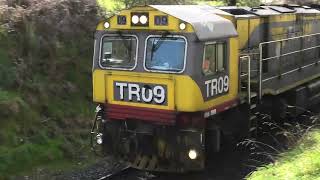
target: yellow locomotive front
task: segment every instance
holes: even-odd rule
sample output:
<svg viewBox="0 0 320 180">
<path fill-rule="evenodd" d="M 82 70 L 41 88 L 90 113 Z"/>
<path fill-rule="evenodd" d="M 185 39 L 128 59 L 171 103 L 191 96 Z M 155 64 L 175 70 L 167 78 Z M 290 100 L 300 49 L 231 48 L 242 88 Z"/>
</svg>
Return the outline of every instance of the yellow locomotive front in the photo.
<svg viewBox="0 0 320 180">
<path fill-rule="evenodd" d="M 231 22 L 223 17 L 223 12 L 214 8 L 203 6 L 146 6 L 124 10 L 99 24 L 95 37 L 95 49 L 93 61 L 93 94 L 94 102 L 99 103 L 97 110 L 97 116 L 92 133 L 94 141 L 98 143 L 104 153 L 113 155 L 131 162 L 132 166 L 142 169 L 166 171 L 181 171 L 202 169 L 204 165 L 206 146 L 208 128 L 212 131 L 211 135 L 212 149 L 218 152 L 220 139 L 220 133 L 213 123 L 206 122 L 210 117 L 233 107 L 238 103 L 238 43 L 236 38 L 237 34 Z"/>
</svg>

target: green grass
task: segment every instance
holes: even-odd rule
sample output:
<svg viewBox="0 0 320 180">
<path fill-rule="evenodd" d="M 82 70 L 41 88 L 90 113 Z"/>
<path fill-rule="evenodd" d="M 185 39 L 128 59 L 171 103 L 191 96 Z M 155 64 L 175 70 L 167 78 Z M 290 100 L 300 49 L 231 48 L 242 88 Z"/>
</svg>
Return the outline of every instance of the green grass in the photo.
<svg viewBox="0 0 320 180">
<path fill-rule="evenodd" d="M 12 92 L 6 91 L 0 89 L 0 103 L 12 100 L 16 98 L 17 96 L 16 94 Z"/>
<path fill-rule="evenodd" d="M 291 150 L 280 155 L 278 161 L 273 164 L 270 164 L 264 167 L 259 168 L 250 175 L 248 176 L 247 180 L 320 180 L 320 130 L 315 130 L 305 136 L 297 146 Z"/>
<path fill-rule="evenodd" d="M 59 147 L 63 142 L 58 140 L 49 140 L 49 139 L 45 141 L 37 144 L 33 143 L 26 143 L 18 146 L 14 148 L 4 148 L 0 149 L 0 177 L 10 174 L 14 174 L 17 172 L 28 169 L 39 164 L 48 162 L 61 159 L 63 158 L 63 153 Z M 39 140 L 46 137 L 39 137 L 38 136 Z"/>
<path fill-rule="evenodd" d="M 15 91 L 4 90 L 0 90 L 0 125 L 0 175 L 0 179 L 18 172 L 26 170 L 34 166 L 50 161 L 61 159 L 63 156 L 63 151 L 59 148 L 63 142 L 61 139 L 57 138 L 50 139 L 47 135 L 47 128 L 43 127 L 39 127 L 39 123 L 40 115 L 26 102 L 23 99 L 19 93 Z"/>
<path fill-rule="evenodd" d="M 34 105 L 30 105 L 30 102 L 25 101 L 23 96 L 17 92 L 12 90 L 0 90 L 0 175 L 0 179 L 25 172 L 26 174 L 38 166 L 46 166 L 50 169 L 56 164 L 60 164 L 60 167 L 70 166 L 68 162 L 76 160 L 80 154 L 90 154 L 88 135 L 88 130 L 93 107 L 90 102 L 83 98 L 83 94 L 79 91 L 73 95 L 67 95 L 69 98 L 54 96 L 47 99 L 47 102 L 41 104 L 46 104 L 47 108 L 47 113 L 48 119 L 41 114 L 41 109 Z M 43 86 L 48 85 L 44 82 L 38 82 Z"/>
</svg>

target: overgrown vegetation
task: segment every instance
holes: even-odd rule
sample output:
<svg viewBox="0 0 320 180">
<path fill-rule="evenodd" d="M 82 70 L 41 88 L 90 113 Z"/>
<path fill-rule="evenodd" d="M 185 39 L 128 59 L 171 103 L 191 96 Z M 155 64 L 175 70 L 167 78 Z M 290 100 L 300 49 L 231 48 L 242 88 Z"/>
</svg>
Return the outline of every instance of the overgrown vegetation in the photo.
<svg viewBox="0 0 320 180">
<path fill-rule="evenodd" d="M 93 33 L 99 16 L 96 4 L 89 0 L 71 0 L 53 1 L 47 0 L 43 1 L 31 0 L 16 1 L 12 0 L 0 5 L 0 140 L 0 179 L 8 175 L 13 175 L 17 172 L 25 171 L 37 165 L 56 161 L 77 160 L 83 154 L 89 154 L 88 138 L 93 108 L 91 93 L 91 68 Z"/>
</svg>

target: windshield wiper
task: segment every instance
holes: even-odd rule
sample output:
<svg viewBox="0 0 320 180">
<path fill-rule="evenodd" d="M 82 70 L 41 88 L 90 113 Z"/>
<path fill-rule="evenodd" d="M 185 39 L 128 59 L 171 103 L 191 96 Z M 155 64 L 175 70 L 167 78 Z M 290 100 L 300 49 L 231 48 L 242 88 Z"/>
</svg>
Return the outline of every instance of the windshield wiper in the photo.
<svg viewBox="0 0 320 180">
<path fill-rule="evenodd" d="M 171 32 L 167 31 L 163 33 L 156 43 L 157 44 L 152 43 L 151 54 L 151 62 L 153 59 L 154 52 L 156 52 L 161 46 L 164 41 L 165 38 L 169 35 L 171 34 L 169 33 Z"/>
<path fill-rule="evenodd" d="M 163 33 L 160 38 L 157 42 L 156 44 L 152 44 L 152 48 L 151 51 L 153 55 L 153 52 L 157 51 L 160 47 L 164 41 L 165 38 L 169 35 L 171 34 L 169 33 L 171 32 L 167 31 Z"/>
</svg>

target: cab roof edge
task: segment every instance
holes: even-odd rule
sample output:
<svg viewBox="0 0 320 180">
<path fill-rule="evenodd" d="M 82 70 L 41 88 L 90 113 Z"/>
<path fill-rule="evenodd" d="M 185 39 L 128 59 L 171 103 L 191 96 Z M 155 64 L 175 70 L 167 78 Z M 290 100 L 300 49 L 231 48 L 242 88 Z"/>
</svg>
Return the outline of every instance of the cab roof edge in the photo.
<svg viewBox="0 0 320 180">
<path fill-rule="evenodd" d="M 215 39 L 219 39 L 238 36 L 238 34 L 233 24 L 230 20 L 223 18 L 216 13 L 222 11 L 214 7 L 205 5 L 149 5 L 153 8 L 175 17 L 192 25 L 197 36 L 200 41 L 203 41 Z"/>
</svg>

